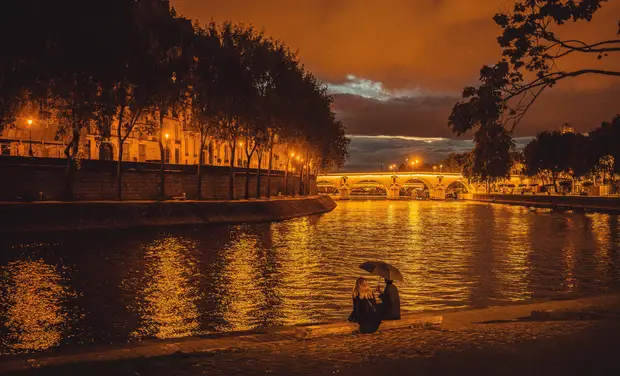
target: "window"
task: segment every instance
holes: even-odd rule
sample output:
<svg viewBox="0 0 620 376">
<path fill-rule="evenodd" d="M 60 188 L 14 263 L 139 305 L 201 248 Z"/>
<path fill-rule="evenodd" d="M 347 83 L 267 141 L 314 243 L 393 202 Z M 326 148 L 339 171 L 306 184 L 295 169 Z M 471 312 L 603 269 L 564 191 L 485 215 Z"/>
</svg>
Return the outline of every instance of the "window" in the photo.
<svg viewBox="0 0 620 376">
<path fill-rule="evenodd" d="M 125 161 L 129 161 L 130 159 L 131 144 L 129 143 L 125 143 L 123 146 L 123 160 Z"/>
<path fill-rule="evenodd" d="M 140 144 L 139 147 L 139 162 L 145 162 L 146 160 L 146 145 L 142 144 Z"/>
</svg>

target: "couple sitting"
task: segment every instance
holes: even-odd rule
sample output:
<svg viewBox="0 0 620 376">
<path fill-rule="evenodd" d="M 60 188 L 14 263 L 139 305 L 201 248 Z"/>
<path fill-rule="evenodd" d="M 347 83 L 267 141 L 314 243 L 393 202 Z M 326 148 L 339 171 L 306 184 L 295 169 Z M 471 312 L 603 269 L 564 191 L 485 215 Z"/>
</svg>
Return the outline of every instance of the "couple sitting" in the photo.
<svg viewBox="0 0 620 376">
<path fill-rule="evenodd" d="M 356 285 L 353 291 L 353 311 L 349 317 L 349 321 L 355 322 L 359 323 L 361 333 L 371 333 L 377 330 L 382 320 L 396 320 L 400 319 L 400 300 L 397 288 L 391 280 L 385 280 L 386 286 L 382 294 L 378 286 L 377 291 L 382 302 L 381 304 L 377 304 L 375 297 L 365 278 L 361 277 L 356 280 Z"/>
</svg>

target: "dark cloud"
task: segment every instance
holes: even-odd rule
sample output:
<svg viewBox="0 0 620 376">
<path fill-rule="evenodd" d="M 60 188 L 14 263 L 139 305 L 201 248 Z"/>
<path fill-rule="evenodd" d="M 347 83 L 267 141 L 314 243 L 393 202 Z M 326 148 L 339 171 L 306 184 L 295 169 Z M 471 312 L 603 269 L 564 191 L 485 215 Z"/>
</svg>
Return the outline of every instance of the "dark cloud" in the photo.
<svg viewBox="0 0 620 376">
<path fill-rule="evenodd" d="M 342 171 L 380 171 L 382 161 L 384 166 L 403 163 L 406 158 L 415 158 L 427 163 L 438 163 L 452 152 L 469 152 L 472 148 L 474 143 L 470 140 L 460 140 L 444 138 L 404 137 L 382 136 L 351 136 L 350 157 Z M 515 141 L 517 150 L 522 150 L 531 139 L 530 137 L 517 137 Z"/>
</svg>

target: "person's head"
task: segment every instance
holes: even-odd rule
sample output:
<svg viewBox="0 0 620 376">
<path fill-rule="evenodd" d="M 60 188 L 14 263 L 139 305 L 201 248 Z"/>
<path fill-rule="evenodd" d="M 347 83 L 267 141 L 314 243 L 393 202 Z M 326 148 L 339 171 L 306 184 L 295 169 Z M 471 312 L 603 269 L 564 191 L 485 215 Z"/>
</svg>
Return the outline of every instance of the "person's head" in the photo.
<svg viewBox="0 0 620 376">
<path fill-rule="evenodd" d="M 373 293 L 368 284 L 365 278 L 361 277 L 359 277 L 356 282 L 355 288 L 353 290 L 352 294 L 354 298 L 358 297 L 364 299 L 366 299 L 374 297 Z"/>
<path fill-rule="evenodd" d="M 386 285 L 390 285 L 393 284 L 393 280 L 385 279 L 385 283 Z"/>
</svg>

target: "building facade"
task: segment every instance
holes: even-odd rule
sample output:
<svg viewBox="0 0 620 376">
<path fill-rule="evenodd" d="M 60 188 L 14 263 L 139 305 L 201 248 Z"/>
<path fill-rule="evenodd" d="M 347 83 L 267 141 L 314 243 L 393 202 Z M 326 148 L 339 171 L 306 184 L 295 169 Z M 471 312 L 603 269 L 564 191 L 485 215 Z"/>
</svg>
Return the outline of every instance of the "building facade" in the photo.
<svg viewBox="0 0 620 376">
<path fill-rule="evenodd" d="M 11 156 L 27 156 L 57 158 L 64 158 L 64 150 L 70 138 L 60 133 L 58 124 L 50 121 L 40 121 L 34 120 L 28 125 L 28 119 L 18 118 L 15 125 L 4 129 L 0 134 L 0 155 Z M 174 164 L 195 165 L 199 163 L 200 135 L 188 127 L 183 121 L 173 117 L 165 117 L 163 130 L 164 158 L 166 163 Z M 83 130 L 80 138 L 79 159 L 108 160 L 118 160 L 118 139 L 115 135 L 117 129 L 112 129 L 110 140 L 101 140 L 94 127 Z M 160 162 L 161 156 L 158 139 L 159 135 L 151 135 L 134 130 L 123 144 L 123 160 L 133 162 Z M 213 138 L 208 138 L 203 151 L 203 164 L 217 166 L 229 166 L 232 155 L 230 147 L 227 142 Z M 287 150 L 284 145 L 277 145 L 273 153 L 272 170 L 285 170 Z M 241 140 L 236 148 L 234 166 L 244 167 L 247 159 L 243 142 Z M 264 151 L 260 168 L 267 169 L 269 165 L 269 153 Z M 258 167 L 257 150 L 250 164 L 253 169 Z M 290 164 L 288 169 L 295 169 Z"/>
</svg>

